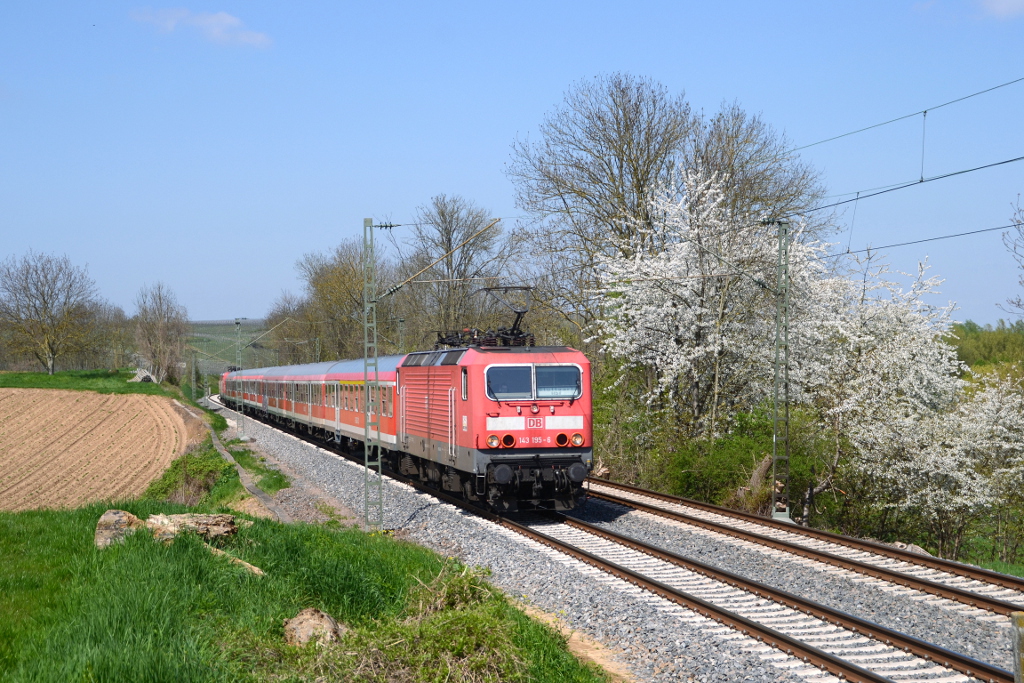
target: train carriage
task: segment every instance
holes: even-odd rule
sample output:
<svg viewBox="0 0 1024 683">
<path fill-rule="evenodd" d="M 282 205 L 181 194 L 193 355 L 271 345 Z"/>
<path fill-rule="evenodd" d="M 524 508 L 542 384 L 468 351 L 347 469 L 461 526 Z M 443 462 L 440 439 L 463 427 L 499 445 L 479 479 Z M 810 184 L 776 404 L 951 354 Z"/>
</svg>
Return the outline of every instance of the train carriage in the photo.
<svg viewBox="0 0 1024 683">
<path fill-rule="evenodd" d="M 380 408 L 380 436 L 389 468 L 504 511 L 531 508 L 570 509 L 584 498 L 582 483 L 592 467 L 592 423 L 589 362 L 582 353 L 568 347 L 526 347 L 474 346 L 379 358 Z M 350 447 L 363 440 L 366 398 L 362 360 L 255 369 L 226 373 L 221 379 L 221 394 L 226 402 L 254 414 Z"/>
</svg>

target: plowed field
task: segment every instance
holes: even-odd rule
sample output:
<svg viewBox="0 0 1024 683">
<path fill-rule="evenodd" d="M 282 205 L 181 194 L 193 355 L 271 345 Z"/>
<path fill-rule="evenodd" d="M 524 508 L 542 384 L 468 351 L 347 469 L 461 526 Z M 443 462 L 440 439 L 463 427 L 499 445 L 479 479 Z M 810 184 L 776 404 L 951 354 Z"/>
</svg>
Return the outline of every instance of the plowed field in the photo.
<svg viewBox="0 0 1024 683">
<path fill-rule="evenodd" d="M 138 395 L 104 395 L 82 391 L 0 388 L 0 510 L 16 511 L 25 509 L 75 507 L 93 501 L 137 496 L 164 471 L 171 461 L 183 453 L 191 434 L 194 440 L 197 431 L 194 424 L 187 426 L 179 409 L 168 398 Z"/>
</svg>

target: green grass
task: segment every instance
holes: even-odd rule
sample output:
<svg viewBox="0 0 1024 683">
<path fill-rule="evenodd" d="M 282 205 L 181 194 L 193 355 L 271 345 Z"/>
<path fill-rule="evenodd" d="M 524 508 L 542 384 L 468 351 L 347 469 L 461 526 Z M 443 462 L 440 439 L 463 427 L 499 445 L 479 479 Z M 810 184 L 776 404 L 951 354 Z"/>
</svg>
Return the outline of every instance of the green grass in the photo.
<svg viewBox="0 0 1024 683">
<path fill-rule="evenodd" d="M 141 497 L 146 500 L 168 501 L 209 506 L 217 506 L 235 499 L 244 491 L 236 469 L 221 457 L 213 445 L 211 440 L 208 436 L 201 446 L 174 460 L 159 478 L 151 483 Z"/>
<path fill-rule="evenodd" d="M 235 450 L 238 445 L 228 444 L 229 451 L 238 463 L 253 475 L 256 485 L 267 494 L 272 496 L 279 490 L 290 487 L 290 481 L 281 471 L 266 467 L 264 458 L 258 458 L 248 449 Z"/>
<path fill-rule="evenodd" d="M 87 371 L 70 371 L 58 372 L 52 375 L 41 372 L 0 372 L 0 388 L 30 388 L 84 390 L 105 394 L 137 394 L 171 396 L 169 392 L 158 384 L 141 382 L 131 383 L 126 381 L 134 376 L 134 372 L 126 371 L 91 370 Z"/>
<path fill-rule="evenodd" d="M 977 563 L 979 567 L 1019 577 L 1024 577 L 1024 565 L 997 561 L 986 561 Z"/>
<path fill-rule="evenodd" d="M 184 535 L 168 545 L 154 543 L 143 531 L 101 552 L 91 545 L 95 522 L 108 505 L 98 504 L 74 510 L 0 514 L 0 674 L 0 681 L 204 681 L 311 680 L 319 677 L 357 681 L 399 680 L 420 681 L 598 681 L 603 679 L 568 654 L 561 636 L 525 617 L 478 574 L 418 546 L 353 529 L 301 524 L 285 525 L 259 520 L 222 544 L 224 550 L 265 570 L 262 578 L 209 553 L 197 536 Z M 282 621 L 309 606 L 321 608 L 352 628 L 337 646 L 298 648 L 284 645 Z M 117 504 L 141 518 L 156 512 L 179 512 L 185 507 L 141 499 Z M 375 665 L 378 675 L 368 675 L 367 664 Z"/>
</svg>

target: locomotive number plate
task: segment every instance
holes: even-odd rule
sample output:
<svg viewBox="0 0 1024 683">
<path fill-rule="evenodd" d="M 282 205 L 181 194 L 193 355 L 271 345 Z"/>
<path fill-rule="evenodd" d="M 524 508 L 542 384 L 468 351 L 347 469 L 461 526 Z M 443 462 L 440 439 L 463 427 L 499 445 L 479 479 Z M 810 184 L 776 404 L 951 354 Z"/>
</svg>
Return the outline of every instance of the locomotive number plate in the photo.
<svg viewBox="0 0 1024 683">
<path fill-rule="evenodd" d="M 530 417 L 526 419 L 528 429 L 543 429 L 545 425 L 544 424 L 544 418 L 540 417 Z"/>
</svg>

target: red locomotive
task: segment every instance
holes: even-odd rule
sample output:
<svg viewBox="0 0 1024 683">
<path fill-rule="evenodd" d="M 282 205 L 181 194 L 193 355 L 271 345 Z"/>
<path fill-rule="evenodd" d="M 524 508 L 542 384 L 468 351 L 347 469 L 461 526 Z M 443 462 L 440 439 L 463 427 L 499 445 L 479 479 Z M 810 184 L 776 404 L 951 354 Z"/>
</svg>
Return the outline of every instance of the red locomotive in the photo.
<svg viewBox="0 0 1024 683">
<path fill-rule="evenodd" d="M 380 426 L 384 460 L 390 468 L 475 501 L 485 501 L 493 508 L 507 511 L 536 508 L 571 509 L 585 497 L 582 484 L 593 465 L 590 365 L 583 353 L 568 347 L 494 346 L 482 345 L 381 357 L 378 361 Z M 223 401 L 253 414 L 349 447 L 363 440 L 366 399 L 362 360 L 253 369 L 224 374 L 220 388 Z"/>
</svg>

